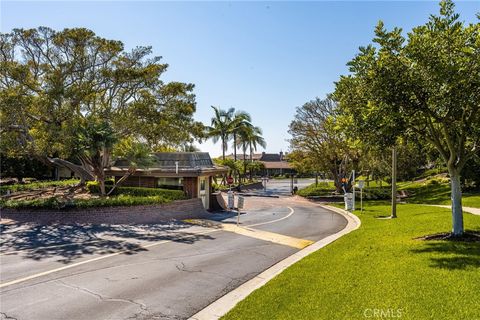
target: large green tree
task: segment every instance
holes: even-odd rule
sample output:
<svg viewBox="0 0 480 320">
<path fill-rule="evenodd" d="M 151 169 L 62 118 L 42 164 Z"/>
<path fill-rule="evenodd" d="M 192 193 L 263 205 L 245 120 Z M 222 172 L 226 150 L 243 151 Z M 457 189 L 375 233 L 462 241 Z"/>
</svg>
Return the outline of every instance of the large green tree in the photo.
<svg viewBox="0 0 480 320">
<path fill-rule="evenodd" d="M 356 145 L 356 141 L 349 138 L 345 131 L 344 119 L 337 116 L 337 103 L 330 97 L 323 99 L 317 98 L 304 104 L 302 107 L 297 108 L 294 120 L 290 123 L 289 132 L 292 137 L 290 141 L 290 146 L 294 154 L 303 156 L 306 160 L 293 162 L 299 167 L 307 165 L 317 172 L 320 171 L 328 172 L 334 180 L 337 192 L 342 192 L 342 185 L 341 180 L 349 175 L 350 170 L 357 169 L 360 158 L 360 150 Z"/>
<path fill-rule="evenodd" d="M 81 177 L 82 181 L 95 178 L 103 183 L 103 169 L 109 165 L 111 152 L 116 141 L 121 138 L 130 137 L 147 142 L 150 147 L 167 146 L 178 146 L 192 141 L 197 133 L 201 132 L 201 124 L 194 122 L 192 116 L 195 111 L 195 98 L 192 92 L 194 85 L 178 82 L 164 83 L 160 78 L 169 65 L 161 63 L 161 57 L 151 56 L 153 50 L 149 47 L 137 47 L 127 52 L 120 41 L 110 40 L 97 36 L 93 31 L 82 28 L 67 29 L 57 31 L 44 27 L 33 29 L 17 29 L 0 35 L 0 112 L 2 149 L 19 149 L 48 163 L 68 167 Z M 65 159 L 78 159 L 75 163 Z"/>
<path fill-rule="evenodd" d="M 448 169 L 451 185 L 453 236 L 461 236 L 464 231 L 460 179 L 463 167 L 477 152 L 480 141 L 480 23 L 466 24 L 459 20 L 459 15 L 455 13 L 453 1 L 440 2 L 440 14 L 431 16 L 427 24 L 414 28 L 405 38 L 400 28 L 387 31 L 381 21 L 375 29 L 374 45 L 361 48 L 357 56 L 349 63 L 351 75 L 342 77 L 336 86 L 335 96 L 344 112 L 350 115 L 355 125 L 352 129 L 357 131 L 365 141 L 386 146 L 395 144 L 399 136 L 414 135 L 425 139 L 437 149 Z"/>
</svg>

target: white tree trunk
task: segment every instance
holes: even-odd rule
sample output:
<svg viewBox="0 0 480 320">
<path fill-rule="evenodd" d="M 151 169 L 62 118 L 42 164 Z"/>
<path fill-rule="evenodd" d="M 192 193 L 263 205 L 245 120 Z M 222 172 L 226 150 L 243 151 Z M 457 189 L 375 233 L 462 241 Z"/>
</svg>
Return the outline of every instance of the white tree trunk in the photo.
<svg viewBox="0 0 480 320">
<path fill-rule="evenodd" d="M 450 168 L 449 167 L 449 171 L 451 183 L 451 197 L 452 205 L 451 203 L 452 213 L 452 223 L 453 227 L 452 232 L 453 236 L 461 236 L 464 232 L 463 218 L 462 203 L 462 195 L 461 188 L 460 175 L 457 170 Z"/>
<path fill-rule="evenodd" d="M 392 196 L 391 203 L 391 218 L 397 218 L 397 184 L 397 151 L 396 146 L 393 146 L 392 151 L 392 186 L 391 184 L 392 189 L 392 193 L 391 198 Z"/>
</svg>

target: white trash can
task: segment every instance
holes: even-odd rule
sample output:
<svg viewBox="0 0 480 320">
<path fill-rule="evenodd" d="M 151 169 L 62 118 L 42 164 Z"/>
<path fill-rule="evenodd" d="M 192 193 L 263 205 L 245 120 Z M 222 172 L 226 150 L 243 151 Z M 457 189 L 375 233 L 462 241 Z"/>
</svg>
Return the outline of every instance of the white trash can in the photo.
<svg viewBox="0 0 480 320">
<path fill-rule="evenodd" d="M 350 211 L 354 210 L 353 209 L 353 193 L 346 193 L 344 196 L 345 206 L 345 210 Z"/>
</svg>

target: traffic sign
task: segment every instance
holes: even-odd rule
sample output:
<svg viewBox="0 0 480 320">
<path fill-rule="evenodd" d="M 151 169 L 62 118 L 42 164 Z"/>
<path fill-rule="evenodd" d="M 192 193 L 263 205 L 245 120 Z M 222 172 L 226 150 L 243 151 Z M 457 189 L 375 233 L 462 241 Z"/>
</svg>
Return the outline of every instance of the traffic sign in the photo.
<svg viewBox="0 0 480 320">
<path fill-rule="evenodd" d="M 365 185 L 365 181 L 363 180 L 358 180 L 358 187 L 361 189 L 363 189 Z"/>
<path fill-rule="evenodd" d="M 234 181 L 232 176 L 228 176 L 227 179 L 227 184 L 229 184 L 229 185 L 233 184 Z"/>
</svg>

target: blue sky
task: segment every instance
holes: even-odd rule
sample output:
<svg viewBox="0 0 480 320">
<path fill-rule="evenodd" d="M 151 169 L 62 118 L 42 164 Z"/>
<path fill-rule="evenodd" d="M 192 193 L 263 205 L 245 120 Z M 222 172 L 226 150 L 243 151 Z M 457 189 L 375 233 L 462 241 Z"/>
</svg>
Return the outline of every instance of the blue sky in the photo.
<svg viewBox="0 0 480 320">
<path fill-rule="evenodd" d="M 267 142 L 267 152 L 288 151 L 288 126 L 294 115 L 296 107 L 318 96 L 323 97 L 334 89 L 334 83 L 341 74 L 347 74 L 346 63 L 355 55 L 359 46 L 369 44 L 373 36 L 373 28 L 379 20 L 383 20 L 387 28 L 398 26 L 408 31 L 413 27 L 426 22 L 430 13 L 438 13 L 438 3 L 433 1 L 401 2 L 380 1 L 298 2 L 169 2 L 149 1 L 83 2 L 61 1 L 49 2 L 5 1 L 1 0 L 1 32 L 7 32 L 14 28 L 28 28 L 46 25 L 57 30 L 67 27 L 88 27 L 102 37 L 120 40 L 129 48 L 139 45 L 152 45 L 155 55 L 161 55 L 170 66 L 163 80 L 189 82 L 196 84 L 197 106 L 196 119 L 208 124 L 212 115 L 211 104 L 225 108 L 233 107 L 250 112 L 254 123 L 262 128 Z M 457 10 L 464 21 L 478 23 L 474 13 L 480 12 L 480 1 L 457 2 Z M 219 143 L 206 142 L 199 147 L 203 150 L 208 151 L 214 156 L 221 154 Z"/>
</svg>

